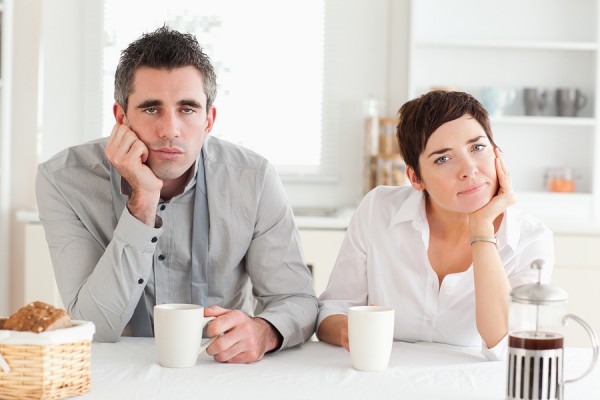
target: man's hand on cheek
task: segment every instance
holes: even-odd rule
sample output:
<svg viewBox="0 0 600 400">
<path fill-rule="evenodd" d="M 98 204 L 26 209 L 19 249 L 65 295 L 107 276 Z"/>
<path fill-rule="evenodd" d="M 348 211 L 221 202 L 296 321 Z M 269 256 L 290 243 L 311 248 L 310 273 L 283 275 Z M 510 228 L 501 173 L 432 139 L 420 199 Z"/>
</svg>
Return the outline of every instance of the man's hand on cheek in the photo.
<svg viewBox="0 0 600 400">
<path fill-rule="evenodd" d="M 110 162 L 131 187 L 132 192 L 127 205 L 130 212 L 136 218 L 150 226 L 154 226 L 155 220 L 156 206 L 160 197 L 160 193 L 163 183 L 145 163 L 148 158 L 149 152 L 147 147 L 127 124 L 116 123 L 113 129 L 105 150 L 105 154 Z"/>
<path fill-rule="evenodd" d="M 218 317 L 206 326 L 206 335 L 210 337 L 222 335 L 207 348 L 207 354 L 212 355 L 217 362 L 250 363 L 260 360 L 267 352 L 277 348 L 280 344 L 279 334 L 271 324 L 262 318 L 252 318 L 238 310 L 229 310 L 216 306 L 205 308 L 205 316 L 213 316 Z"/>
</svg>

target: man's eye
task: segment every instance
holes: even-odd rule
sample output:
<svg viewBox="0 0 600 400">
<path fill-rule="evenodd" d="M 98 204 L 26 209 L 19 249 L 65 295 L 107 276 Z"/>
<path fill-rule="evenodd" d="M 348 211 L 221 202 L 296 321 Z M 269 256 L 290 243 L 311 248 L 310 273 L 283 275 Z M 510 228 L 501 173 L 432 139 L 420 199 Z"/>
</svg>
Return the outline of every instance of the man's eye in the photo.
<svg viewBox="0 0 600 400">
<path fill-rule="evenodd" d="M 189 108 L 182 109 L 182 112 L 188 114 L 194 113 L 195 111 L 194 109 L 190 108 Z"/>
<path fill-rule="evenodd" d="M 157 111 L 157 109 L 153 107 L 151 107 L 144 110 L 144 112 L 148 114 L 155 114 Z"/>
<path fill-rule="evenodd" d="M 447 156 L 443 156 L 438 158 L 434 161 L 434 163 L 439 165 L 440 164 L 445 164 L 449 159 L 449 157 Z"/>
</svg>

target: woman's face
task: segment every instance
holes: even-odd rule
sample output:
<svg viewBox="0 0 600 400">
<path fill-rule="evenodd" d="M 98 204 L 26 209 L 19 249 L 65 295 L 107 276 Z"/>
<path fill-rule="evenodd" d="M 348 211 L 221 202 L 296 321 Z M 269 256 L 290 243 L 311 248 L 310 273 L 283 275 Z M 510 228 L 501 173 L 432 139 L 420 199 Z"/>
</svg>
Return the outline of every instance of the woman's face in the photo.
<svg viewBox="0 0 600 400">
<path fill-rule="evenodd" d="M 496 193 L 498 188 L 494 149 L 481 125 L 471 116 L 466 114 L 459 118 L 441 125 L 430 137 L 423 152 L 419 157 L 421 180 L 417 179 L 413 169 L 408 167 L 409 177 L 413 186 L 419 190 L 428 190 L 430 205 L 441 210 L 460 213 L 472 213 L 487 204 Z"/>
</svg>

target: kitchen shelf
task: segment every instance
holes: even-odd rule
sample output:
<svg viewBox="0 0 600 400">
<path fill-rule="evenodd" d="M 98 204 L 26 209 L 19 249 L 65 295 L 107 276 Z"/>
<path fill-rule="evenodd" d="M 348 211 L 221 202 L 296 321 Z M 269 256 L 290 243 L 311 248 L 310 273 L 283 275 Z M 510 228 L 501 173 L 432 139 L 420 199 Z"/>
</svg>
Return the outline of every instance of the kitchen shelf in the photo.
<svg viewBox="0 0 600 400">
<path fill-rule="evenodd" d="M 542 116 L 513 116 L 505 115 L 507 116 L 491 117 L 491 121 L 492 125 L 499 124 L 531 125 L 540 125 L 563 126 L 583 126 L 594 127 L 596 124 L 596 118 L 576 117 L 556 117 L 548 116 L 550 117 Z"/>
<path fill-rule="evenodd" d="M 542 218 L 565 219 L 600 219 L 600 130 L 597 117 L 600 110 L 598 95 L 600 91 L 599 58 L 599 0 L 583 0 L 575 2 L 533 0 L 506 0 L 502 2 L 483 2 L 471 0 L 411 0 L 409 47 L 408 99 L 412 99 L 435 87 L 459 88 L 482 100 L 485 87 L 516 91 L 515 101 L 506 107 L 502 116 L 490 117 L 495 140 L 501 148 L 510 171 L 519 205 Z M 554 93 L 557 88 L 578 88 L 587 98 L 587 103 L 575 117 L 558 117 Z M 570 168 L 576 174 L 575 193 L 552 193 L 544 191 L 546 173 L 550 168 Z M 522 88 L 535 87 L 548 89 L 550 99 L 543 116 L 525 116 Z"/>
</svg>

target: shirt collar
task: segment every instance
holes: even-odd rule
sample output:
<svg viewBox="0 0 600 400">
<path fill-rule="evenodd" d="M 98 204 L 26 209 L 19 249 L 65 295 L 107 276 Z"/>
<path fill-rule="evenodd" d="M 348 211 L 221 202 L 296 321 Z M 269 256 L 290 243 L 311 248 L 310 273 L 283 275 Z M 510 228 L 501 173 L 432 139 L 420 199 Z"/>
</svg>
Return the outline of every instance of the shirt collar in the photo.
<svg viewBox="0 0 600 400">
<path fill-rule="evenodd" d="M 401 205 L 390 222 L 389 227 L 405 222 L 413 222 L 414 228 L 428 229 L 428 225 L 425 208 L 425 197 L 422 191 L 413 190 L 412 192 Z M 515 252 L 519 240 L 521 227 L 520 221 L 515 214 L 517 212 L 509 207 L 505 212 L 500 226 L 496 235 L 498 239 L 500 248 L 505 245 L 510 247 Z"/>
<path fill-rule="evenodd" d="M 414 221 L 426 221 L 425 208 L 425 197 L 422 191 L 411 189 L 411 192 L 404 202 L 402 203 L 392 219 L 389 226 L 405 222 Z"/>
</svg>

